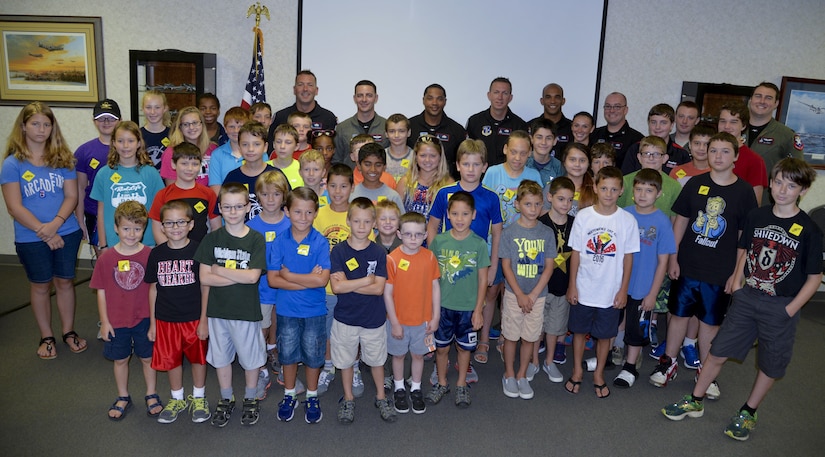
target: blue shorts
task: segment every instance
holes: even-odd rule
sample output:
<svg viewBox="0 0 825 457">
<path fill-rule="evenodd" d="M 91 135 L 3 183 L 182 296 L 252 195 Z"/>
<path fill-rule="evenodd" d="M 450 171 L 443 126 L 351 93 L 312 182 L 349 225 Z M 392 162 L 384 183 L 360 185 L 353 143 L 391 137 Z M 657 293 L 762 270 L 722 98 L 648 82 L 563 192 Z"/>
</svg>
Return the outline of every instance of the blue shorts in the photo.
<svg viewBox="0 0 825 457">
<path fill-rule="evenodd" d="M 462 311 L 452 310 L 441 307 L 439 326 L 434 335 L 435 345 L 439 348 L 448 347 L 453 341 L 457 342 L 460 348 L 466 351 L 475 351 L 477 344 L 477 331 L 473 329 L 472 320 L 473 311 Z"/>
<path fill-rule="evenodd" d="M 28 280 L 32 283 L 48 283 L 55 277 L 63 279 L 74 279 L 78 252 L 82 238 L 82 230 L 63 236 L 64 247 L 56 250 L 51 250 L 45 242 L 41 241 L 22 243 L 15 243 L 16 251 L 19 259 L 25 270 Z"/>
<path fill-rule="evenodd" d="M 505 278 L 504 277 L 502 267 L 502 263 L 501 259 L 499 259 L 495 277 L 493 283 L 493 285 L 495 285 L 503 283 Z"/>
<path fill-rule="evenodd" d="M 630 346 L 643 347 L 650 344 L 650 336 L 649 332 L 650 326 L 650 320 L 652 315 L 652 311 L 641 311 L 642 300 L 633 299 L 628 295 L 627 304 L 625 308 L 626 320 L 624 341 L 626 345 Z"/>
<path fill-rule="evenodd" d="M 132 353 L 134 347 L 134 354 L 143 359 L 150 359 L 153 354 L 153 344 L 147 337 L 150 321 L 148 317 L 139 322 L 136 326 L 129 328 L 127 327 L 114 329 L 114 335 L 108 342 L 104 342 L 104 357 L 109 360 L 120 360 L 127 359 Z"/>
<path fill-rule="evenodd" d="M 323 315 L 307 318 L 300 318 L 277 315 L 277 323 L 278 329 L 277 334 L 279 362 L 283 365 L 292 365 L 301 362 L 308 368 L 320 368 L 324 366 L 326 345 L 327 338 L 325 329 L 327 316 Z"/>
<path fill-rule="evenodd" d="M 621 315 L 621 310 L 612 307 L 606 308 L 599 308 L 578 304 L 570 306 L 568 327 L 569 331 L 575 334 L 583 334 L 590 333 L 592 337 L 599 339 L 608 339 L 617 336 Z"/>
<path fill-rule="evenodd" d="M 334 311 L 336 304 L 337 306 L 338 299 L 337 295 L 332 295 L 326 294 L 326 308 L 327 310 L 325 327 L 326 333 L 326 338 L 330 340 L 331 334 L 331 330 L 334 319 Z"/>
<path fill-rule="evenodd" d="M 691 317 L 696 316 L 701 322 L 713 326 L 720 326 L 726 314 L 730 300 L 730 296 L 724 292 L 724 286 L 712 284 L 682 276 L 672 282 L 668 304 L 668 309 L 673 315 L 681 317 Z"/>
</svg>

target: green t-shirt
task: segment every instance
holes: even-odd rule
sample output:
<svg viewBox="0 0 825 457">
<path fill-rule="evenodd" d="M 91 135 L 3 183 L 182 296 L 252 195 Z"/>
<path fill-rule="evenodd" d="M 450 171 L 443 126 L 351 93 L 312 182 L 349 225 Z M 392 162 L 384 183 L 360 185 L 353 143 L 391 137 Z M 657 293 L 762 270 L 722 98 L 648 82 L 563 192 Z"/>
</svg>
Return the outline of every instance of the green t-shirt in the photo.
<svg viewBox="0 0 825 457">
<path fill-rule="evenodd" d="M 242 239 L 229 234 L 223 227 L 206 235 L 200 244 L 195 255 L 195 260 L 206 266 L 217 264 L 226 268 L 235 269 L 266 269 L 266 249 L 264 237 L 257 231 L 251 229 Z M 262 319 L 257 280 L 250 284 L 236 284 L 220 287 L 210 286 L 207 305 L 207 316 L 226 320 L 261 321 Z"/>
<path fill-rule="evenodd" d="M 474 233 L 462 240 L 456 240 L 449 231 L 437 235 L 430 246 L 438 261 L 441 273 L 440 281 L 441 295 L 441 307 L 457 311 L 473 311 L 476 305 L 478 290 L 478 268 L 490 267 L 490 259 L 488 254 L 486 241 Z"/>
<path fill-rule="evenodd" d="M 659 172 L 662 177 L 662 191 L 661 195 L 656 201 L 654 206 L 670 218 L 676 214 L 672 211 L 672 206 L 681 191 L 681 184 L 677 181 L 661 171 Z M 616 203 L 618 207 L 623 208 L 634 205 L 635 201 L 633 197 L 633 180 L 638 171 L 635 171 L 624 176 L 623 181 L 623 192 Z"/>
</svg>

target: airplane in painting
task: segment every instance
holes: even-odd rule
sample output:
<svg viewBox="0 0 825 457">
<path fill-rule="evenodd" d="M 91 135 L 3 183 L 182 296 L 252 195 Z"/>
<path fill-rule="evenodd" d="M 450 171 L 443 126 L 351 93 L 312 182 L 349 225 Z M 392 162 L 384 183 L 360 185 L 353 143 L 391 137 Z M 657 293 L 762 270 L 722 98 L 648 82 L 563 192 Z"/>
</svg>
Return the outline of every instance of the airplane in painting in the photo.
<svg viewBox="0 0 825 457">
<path fill-rule="evenodd" d="M 41 42 L 38 42 L 38 47 L 48 50 L 49 52 L 62 50 L 64 49 L 64 45 L 55 45 L 57 46 L 49 45 L 45 45 Z"/>
<path fill-rule="evenodd" d="M 43 56 L 42 54 L 28 53 L 28 55 L 29 55 L 36 58 L 42 58 Z"/>
<path fill-rule="evenodd" d="M 825 108 L 805 103 L 800 101 L 798 102 L 808 107 L 813 113 L 818 114 L 823 114 L 824 111 L 825 113 Z"/>
</svg>

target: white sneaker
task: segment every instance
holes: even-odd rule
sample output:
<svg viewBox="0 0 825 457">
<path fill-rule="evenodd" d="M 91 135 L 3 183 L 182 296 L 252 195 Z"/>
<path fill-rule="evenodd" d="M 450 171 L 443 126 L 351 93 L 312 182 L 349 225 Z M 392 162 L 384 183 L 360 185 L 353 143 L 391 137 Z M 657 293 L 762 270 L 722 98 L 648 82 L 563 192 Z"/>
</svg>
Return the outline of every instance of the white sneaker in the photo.
<svg viewBox="0 0 825 457">
<path fill-rule="evenodd" d="M 706 392 L 706 397 L 711 400 L 718 400 L 721 394 L 718 383 L 714 380 L 709 386 Z"/>
<path fill-rule="evenodd" d="M 624 362 L 623 348 L 615 346 L 611 350 L 611 356 L 613 364 L 617 366 L 623 366 Z"/>
<path fill-rule="evenodd" d="M 583 368 L 588 372 L 594 372 L 597 366 L 597 358 L 595 357 L 591 357 L 582 362 Z"/>
<path fill-rule="evenodd" d="M 335 372 L 334 368 L 331 370 L 322 370 L 319 376 L 318 386 L 317 393 L 318 391 L 318 396 L 322 396 L 325 392 L 327 392 L 331 383 L 335 378 Z"/>
<path fill-rule="evenodd" d="M 362 377 L 360 370 L 354 370 L 353 374 L 352 389 L 353 395 L 355 398 L 359 398 L 363 396 L 365 389 L 364 383 Z"/>
</svg>

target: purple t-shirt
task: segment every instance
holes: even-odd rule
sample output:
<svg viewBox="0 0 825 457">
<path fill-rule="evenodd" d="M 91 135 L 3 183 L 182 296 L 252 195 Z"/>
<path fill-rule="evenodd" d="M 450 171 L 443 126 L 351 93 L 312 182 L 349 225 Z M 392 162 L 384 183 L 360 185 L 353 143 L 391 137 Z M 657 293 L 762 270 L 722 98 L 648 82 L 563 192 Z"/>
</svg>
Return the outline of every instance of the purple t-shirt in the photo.
<svg viewBox="0 0 825 457">
<path fill-rule="evenodd" d="M 84 173 L 88 178 L 88 182 L 84 192 L 84 209 L 85 213 L 97 215 L 97 201 L 90 198 L 90 195 L 96 174 L 101 168 L 106 166 L 109 149 L 109 145 L 103 144 L 97 137 L 81 145 L 74 154 L 77 160 L 76 169 L 77 173 Z"/>
</svg>

